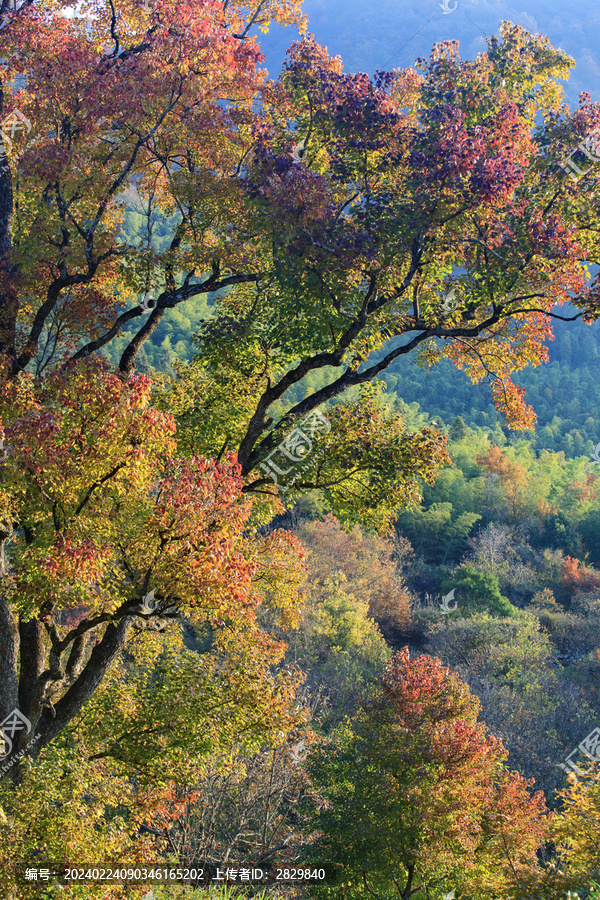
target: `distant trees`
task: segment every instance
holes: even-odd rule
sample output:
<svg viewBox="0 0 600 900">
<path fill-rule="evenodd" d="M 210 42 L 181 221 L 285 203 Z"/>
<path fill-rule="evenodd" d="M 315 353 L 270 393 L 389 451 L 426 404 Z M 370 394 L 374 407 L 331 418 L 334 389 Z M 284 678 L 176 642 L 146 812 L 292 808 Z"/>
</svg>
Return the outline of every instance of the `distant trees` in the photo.
<svg viewBox="0 0 600 900">
<path fill-rule="evenodd" d="M 528 776 L 536 778 L 536 786 L 543 789 L 551 805 L 555 805 L 554 791 L 563 785 L 564 777 L 557 764 L 580 740 L 579 736 L 597 718 L 600 708 L 590 689 L 597 677 L 592 661 L 581 662 L 581 674 L 558 665 L 558 656 L 563 654 L 565 648 L 557 646 L 555 630 L 546 618 L 535 613 L 521 613 L 513 617 L 496 618 L 483 614 L 458 619 L 458 612 L 445 617 L 448 621 L 431 623 L 425 647 L 426 652 L 441 659 L 465 680 L 482 705 L 482 717 L 492 732 L 501 739 L 509 752 L 508 765 Z M 567 641 L 570 629 L 574 641 L 582 624 L 570 616 L 563 626 Z"/>
<path fill-rule="evenodd" d="M 453 466 L 444 468 L 434 485 L 424 487 L 424 499 L 417 508 L 400 512 L 396 522 L 397 533 L 411 541 L 420 566 L 436 577 L 438 586 L 451 568 L 462 562 L 497 578 L 502 593 L 518 606 L 526 605 L 537 591 L 547 588 L 568 605 L 576 595 L 597 591 L 600 577 L 592 565 L 597 547 L 596 521 L 600 515 L 600 495 L 595 467 L 586 458 L 566 459 L 562 453 L 535 452 L 525 439 L 498 448 L 482 430 L 469 428 L 462 438 L 450 444 Z M 431 586 L 422 586 L 418 590 L 431 592 Z"/>
<path fill-rule="evenodd" d="M 478 465 L 492 477 L 496 477 L 499 481 L 510 518 L 514 521 L 520 512 L 524 497 L 524 488 L 526 480 L 526 475 L 523 467 L 510 459 L 496 446 L 491 446 L 485 455 L 480 455 L 475 458 Z"/>
<path fill-rule="evenodd" d="M 328 730 L 347 715 L 351 715 L 370 692 L 372 683 L 380 674 L 390 653 L 384 638 L 407 626 L 410 620 L 409 596 L 401 575 L 400 567 L 412 554 L 407 541 L 393 541 L 366 532 L 358 526 L 344 532 L 335 516 L 327 515 L 323 520 L 306 523 L 298 532 L 307 548 L 307 578 L 304 587 L 305 599 L 298 628 L 282 633 L 289 645 L 286 657 L 305 672 L 308 694 L 320 709 L 317 715 L 320 726 Z"/>
<path fill-rule="evenodd" d="M 441 590 L 445 594 L 453 590 L 455 591 L 455 600 L 460 606 L 462 616 L 480 612 L 487 612 L 493 615 L 504 616 L 511 616 L 515 614 L 515 609 L 507 598 L 501 595 L 497 577 L 488 573 L 482 573 L 469 564 L 463 564 L 456 569 L 449 578 L 442 583 Z"/>
<path fill-rule="evenodd" d="M 407 538 L 398 537 L 394 540 L 370 534 L 356 525 L 351 531 L 344 531 L 335 517 L 329 514 L 321 521 L 315 521 L 307 524 L 300 530 L 299 535 L 309 551 L 309 558 L 312 592 L 338 572 L 343 574 L 345 579 L 344 588 L 359 600 L 366 602 L 369 616 L 375 619 L 384 632 L 391 629 L 406 627 L 410 618 L 410 596 L 402 576 L 402 568 L 410 562 L 415 554 Z"/>
<path fill-rule="evenodd" d="M 471 512 L 457 513 L 450 502 L 434 503 L 427 509 L 422 508 L 401 513 L 397 523 L 398 530 L 410 540 L 417 552 L 426 558 L 443 565 L 457 560 L 464 551 L 467 539 L 476 523 L 481 519 L 481 515 Z"/>
<path fill-rule="evenodd" d="M 563 566 L 563 577 L 562 584 L 565 595 L 570 596 L 576 592 L 580 592 L 584 593 L 589 592 L 600 593 L 600 572 L 591 569 L 577 559 L 567 556 L 564 561 Z"/>
</svg>

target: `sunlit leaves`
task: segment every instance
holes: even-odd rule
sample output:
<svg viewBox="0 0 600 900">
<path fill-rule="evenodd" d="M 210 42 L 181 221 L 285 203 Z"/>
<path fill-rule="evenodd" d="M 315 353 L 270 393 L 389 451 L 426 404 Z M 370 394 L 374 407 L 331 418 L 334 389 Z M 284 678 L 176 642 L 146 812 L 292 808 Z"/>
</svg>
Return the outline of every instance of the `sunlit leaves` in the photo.
<svg viewBox="0 0 600 900">
<path fill-rule="evenodd" d="M 384 896 L 395 887 L 400 895 L 410 886 L 430 891 L 454 888 L 488 899 L 515 889 L 536 863 L 536 851 L 544 837 L 545 809 L 542 794 L 530 795 L 525 779 L 508 773 L 502 764 L 507 752 L 478 721 L 479 704 L 465 684 L 435 659 L 424 656 L 411 660 L 407 648 L 392 658 L 381 681 L 381 692 L 354 720 L 341 726 L 331 742 L 311 758 L 309 767 L 320 793 L 321 805 L 311 822 L 318 834 L 310 853 L 338 866 L 338 878 L 347 885 L 347 898 L 361 897 L 364 885 Z M 335 896 L 335 888 L 320 889 L 322 896 Z"/>
</svg>

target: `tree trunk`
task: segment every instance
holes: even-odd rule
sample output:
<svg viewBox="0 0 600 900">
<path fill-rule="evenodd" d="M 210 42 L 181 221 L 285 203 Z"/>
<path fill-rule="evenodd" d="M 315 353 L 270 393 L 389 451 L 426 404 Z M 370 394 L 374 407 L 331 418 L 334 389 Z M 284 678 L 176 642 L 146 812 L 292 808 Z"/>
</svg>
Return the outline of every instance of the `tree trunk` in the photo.
<svg viewBox="0 0 600 900">
<path fill-rule="evenodd" d="M 0 723 L 15 709 L 18 708 L 19 699 L 18 692 L 17 665 L 19 650 L 19 634 L 17 620 L 7 603 L 0 597 Z"/>
</svg>

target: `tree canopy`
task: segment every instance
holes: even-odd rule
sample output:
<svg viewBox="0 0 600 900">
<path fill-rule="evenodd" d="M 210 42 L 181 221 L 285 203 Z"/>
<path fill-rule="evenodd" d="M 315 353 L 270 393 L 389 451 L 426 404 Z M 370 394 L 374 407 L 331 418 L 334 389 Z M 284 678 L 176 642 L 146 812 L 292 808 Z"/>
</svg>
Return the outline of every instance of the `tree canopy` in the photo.
<svg viewBox="0 0 600 900">
<path fill-rule="evenodd" d="M 316 821 L 320 835 L 311 849 L 315 859 L 336 864 L 337 884 L 322 890 L 323 895 L 349 898 L 370 896 L 408 898 L 431 891 L 438 898 L 453 886 L 480 898 L 507 895 L 535 865 L 535 853 L 544 833 L 544 802 L 541 793 L 530 796 L 525 779 L 502 768 L 505 750 L 477 721 L 479 704 L 460 680 L 436 661 L 426 656 L 410 661 L 407 647 L 393 657 L 381 681 L 381 692 L 352 722 L 339 727 L 332 742 L 321 747 L 309 765 L 323 802 Z"/>
<path fill-rule="evenodd" d="M 446 436 L 432 423 L 412 430 L 375 379 L 397 359 L 411 353 L 425 366 L 447 358 L 477 381 L 484 376 L 511 427 L 521 429 L 534 421 L 511 374 L 546 358 L 544 340 L 567 300 L 586 322 L 598 317 L 600 281 L 584 265 L 597 257 L 596 201 L 565 175 L 559 164 L 581 138 L 600 123 L 600 107 L 583 94 L 573 114 L 563 105 L 560 85 L 573 62 L 546 39 L 507 22 L 474 61 L 462 60 L 455 42 L 441 43 L 414 69 L 367 76 L 348 74 L 306 30 L 297 0 L 154 0 L 82 0 L 0 0 L 0 154 L 0 722 L 19 714 L 2 770 L 0 820 L 13 836 L 0 860 L 12 885 L 12 866 L 34 853 L 58 854 L 62 862 L 99 848 L 108 856 L 143 854 L 151 811 L 167 819 L 180 811 L 175 779 L 186 784 L 210 751 L 229 759 L 269 741 L 277 748 L 307 715 L 298 693 L 300 676 L 277 632 L 293 626 L 301 606 L 305 556 L 300 541 L 271 521 L 300 495 L 317 490 L 341 521 L 386 530 L 401 507 L 416 506 L 448 459 Z M 480 730 L 464 686 L 432 664 L 400 658 L 389 669 L 379 750 L 386 753 L 405 682 L 421 669 L 435 697 L 447 685 L 465 715 L 448 717 L 448 734 L 476 765 L 455 797 L 444 778 L 444 735 L 427 728 L 412 748 L 424 758 L 431 788 L 458 802 L 473 783 L 478 805 L 463 837 L 447 808 L 430 825 L 436 841 L 447 825 L 461 855 L 493 805 L 486 792 L 501 752 Z M 366 600 L 346 592 L 339 581 L 326 582 L 314 620 L 319 641 L 346 650 L 368 637 L 364 668 L 375 668 L 386 654 Z M 190 300 L 201 310 L 192 359 L 177 361 L 170 379 L 136 372 L 141 352 L 164 318 Z M 272 23 L 302 26 L 278 80 L 267 79 L 254 31 Z M 518 778 L 505 777 L 501 789 L 532 829 L 523 857 L 534 852 L 539 806 Z M 480 464 L 500 480 L 513 516 L 522 511 L 513 488 L 523 481 L 518 466 L 494 450 Z M 373 611 L 402 620 L 401 584 L 390 579 L 388 593 L 368 599 Z M 463 541 L 479 515 L 470 511 L 455 521 L 457 543 Z M 61 828 L 63 778 L 77 801 Z M 40 792 L 40 828 L 28 828 Z M 128 330 L 115 364 L 109 356 Z M 444 857 L 426 864 L 443 874 Z M 144 224 L 124 225 L 133 210 Z M 570 565 L 574 581 L 590 574 Z M 407 879 L 417 861 L 405 857 Z M 423 846 L 423 828 L 410 832 Z"/>
</svg>

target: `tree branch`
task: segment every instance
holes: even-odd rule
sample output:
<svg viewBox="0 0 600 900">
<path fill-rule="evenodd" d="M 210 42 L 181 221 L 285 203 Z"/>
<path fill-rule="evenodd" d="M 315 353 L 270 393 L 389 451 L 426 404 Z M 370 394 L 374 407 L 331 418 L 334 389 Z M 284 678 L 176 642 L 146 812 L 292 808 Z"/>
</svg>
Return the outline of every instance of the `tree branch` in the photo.
<svg viewBox="0 0 600 900">
<path fill-rule="evenodd" d="M 443 338 L 477 337 L 485 330 L 504 318 L 501 309 L 497 309 L 492 315 L 477 326 L 467 328 L 463 327 L 445 328 L 439 325 L 426 329 L 405 344 L 388 353 L 379 363 L 373 365 L 361 372 L 348 368 L 339 378 L 310 395 L 287 412 L 281 421 L 304 415 L 329 400 L 339 395 L 351 387 L 366 383 L 388 367 L 394 360 L 416 349 L 421 343 L 434 337 Z M 259 444 L 250 446 L 249 451 L 244 447 L 244 456 L 240 448 L 238 459 L 242 467 L 242 474 L 247 475 L 256 465 L 267 450 L 271 450 L 277 436 L 272 432 Z M 263 415 L 270 404 L 264 405 L 266 398 L 273 394 L 277 400 L 279 395 L 276 389 L 268 389 L 261 398 Z M 322 365 L 334 365 L 331 361 Z M 318 357 L 312 357 L 311 362 L 315 361 Z"/>
<path fill-rule="evenodd" d="M 94 647 L 87 663 L 78 677 L 62 698 L 57 702 L 53 710 L 45 708 L 38 722 L 40 738 L 33 747 L 32 756 L 37 757 L 40 751 L 64 730 L 92 696 L 99 686 L 111 665 L 123 650 L 133 623 L 133 616 L 127 615 L 116 624 L 109 622 L 101 641 Z"/>
</svg>

